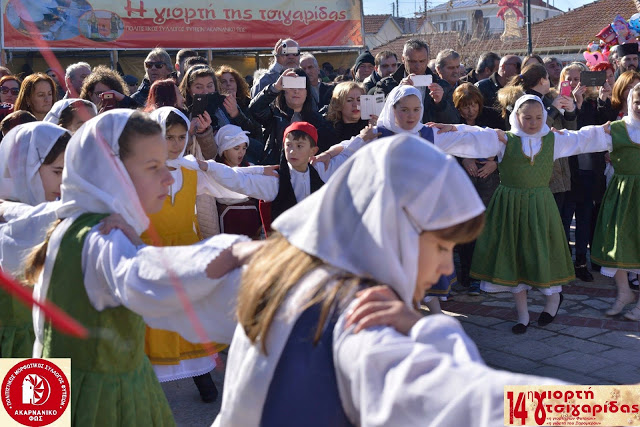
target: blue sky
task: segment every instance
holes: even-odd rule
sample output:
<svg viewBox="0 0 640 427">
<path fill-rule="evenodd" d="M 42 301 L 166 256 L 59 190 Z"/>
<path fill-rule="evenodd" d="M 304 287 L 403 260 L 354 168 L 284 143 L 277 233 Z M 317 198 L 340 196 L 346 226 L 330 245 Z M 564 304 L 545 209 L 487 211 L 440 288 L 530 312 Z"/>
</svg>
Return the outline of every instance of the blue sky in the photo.
<svg viewBox="0 0 640 427">
<path fill-rule="evenodd" d="M 392 13 L 392 0 L 363 0 L 365 14 L 388 14 Z M 424 5 L 424 0 L 399 0 L 399 6 L 400 16 L 407 17 L 413 16 L 415 11 L 421 11 Z M 564 11 L 569 9 L 573 9 L 592 2 L 595 0 L 550 0 L 550 4 Z M 431 8 L 439 4 L 446 3 L 446 1 L 440 0 L 432 0 L 427 3 L 427 7 Z"/>
</svg>

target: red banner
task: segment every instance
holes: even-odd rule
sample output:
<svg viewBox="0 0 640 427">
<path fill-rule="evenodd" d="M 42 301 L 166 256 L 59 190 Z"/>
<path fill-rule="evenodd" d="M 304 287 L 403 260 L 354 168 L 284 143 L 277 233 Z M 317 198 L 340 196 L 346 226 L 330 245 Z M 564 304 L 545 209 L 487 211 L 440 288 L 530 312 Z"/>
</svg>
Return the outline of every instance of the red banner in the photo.
<svg viewBox="0 0 640 427">
<path fill-rule="evenodd" d="M 81 48 L 104 49 L 150 49 L 158 46 L 166 48 L 231 49 L 272 48 L 279 38 L 291 37 L 298 41 L 301 47 L 340 47 L 363 46 L 361 19 L 362 15 L 360 2 L 347 0 L 321 1 L 244 0 L 209 2 L 198 0 L 186 0 L 179 2 L 168 0 L 94 0 L 90 3 L 86 0 L 2 0 L 4 27 L 2 43 L 4 48 L 35 48 L 38 43 L 33 38 L 41 39 L 51 48 L 77 49 Z"/>
</svg>

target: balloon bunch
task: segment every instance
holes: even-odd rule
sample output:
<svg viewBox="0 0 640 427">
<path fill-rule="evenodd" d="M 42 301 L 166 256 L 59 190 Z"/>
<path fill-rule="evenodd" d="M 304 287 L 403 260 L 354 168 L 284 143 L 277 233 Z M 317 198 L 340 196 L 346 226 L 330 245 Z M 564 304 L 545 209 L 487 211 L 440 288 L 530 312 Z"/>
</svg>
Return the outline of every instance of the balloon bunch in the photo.
<svg viewBox="0 0 640 427">
<path fill-rule="evenodd" d="M 593 66 L 601 62 L 607 62 L 611 47 L 624 44 L 633 43 L 638 43 L 637 38 L 640 34 L 640 13 L 636 13 L 627 21 L 621 15 L 617 15 L 612 22 L 601 30 L 596 36 L 601 40 L 588 43 L 587 50 L 582 53 L 589 66 Z"/>
</svg>

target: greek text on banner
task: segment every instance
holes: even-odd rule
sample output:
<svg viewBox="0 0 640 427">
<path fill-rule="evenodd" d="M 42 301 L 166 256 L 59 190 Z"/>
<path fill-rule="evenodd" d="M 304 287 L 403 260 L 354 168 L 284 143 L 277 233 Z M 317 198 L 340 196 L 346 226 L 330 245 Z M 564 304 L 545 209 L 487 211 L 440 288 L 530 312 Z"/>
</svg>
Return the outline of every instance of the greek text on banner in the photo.
<svg viewBox="0 0 640 427">
<path fill-rule="evenodd" d="M 292 37 L 304 47 L 355 47 L 364 44 L 361 29 L 361 2 L 352 0 L 312 1 L 252 0 L 218 1 L 185 0 L 179 3 L 169 0 L 91 0 L 77 0 L 73 2 L 62 0 L 2 0 L 4 25 L 3 44 L 5 48 L 35 48 L 33 38 L 43 39 L 50 48 L 76 49 L 80 48 L 105 49 L 150 49 L 158 46 L 166 48 L 204 48 L 217 49 L 252 48 L 272 48 L 279 38 Z"/>
</svg>

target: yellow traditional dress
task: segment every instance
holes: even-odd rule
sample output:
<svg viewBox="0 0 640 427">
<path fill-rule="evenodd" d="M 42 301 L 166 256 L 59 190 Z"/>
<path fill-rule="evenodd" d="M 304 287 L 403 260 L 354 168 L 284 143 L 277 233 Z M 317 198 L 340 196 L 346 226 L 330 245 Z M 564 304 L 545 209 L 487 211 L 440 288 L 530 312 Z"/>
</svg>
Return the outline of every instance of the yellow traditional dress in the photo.
<svg viewBox="0 0 640 427">
<path fill-rule="evenodd" d="M 205 345 L 191 343 L 174 332 L 146 327 L 145 351 L 153 365 L 160 382 L 168 381 L 200 375 L 211 371 L 215 366 L 212 355 L 225 348 L 225 344 L 210 343 Z M 196 171 L 182 168 L 171 172 L 175 175 L 182 173 L 182 185 L 176 193 L 168 195 L 160 212 L 149 215 L 151 222 L 150 228 L 142 234 L 142 238 L 147 244 L 159 246 L 167 246 L 188 245 L 196 243 L 201 240 L 195 209 L 196 201 L 198 176 Z M 152 230 L 157 234 L 156 238 Z"/>
</svg>

